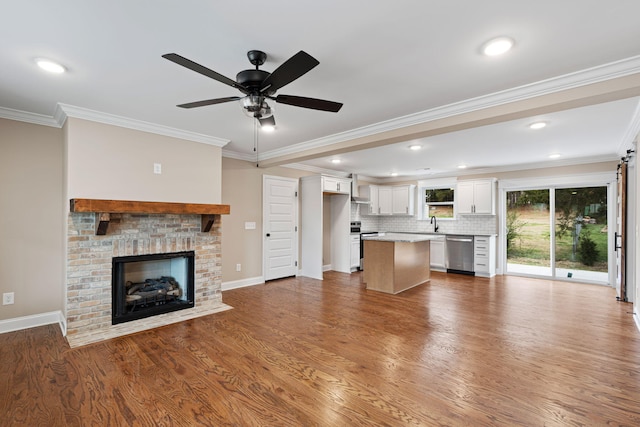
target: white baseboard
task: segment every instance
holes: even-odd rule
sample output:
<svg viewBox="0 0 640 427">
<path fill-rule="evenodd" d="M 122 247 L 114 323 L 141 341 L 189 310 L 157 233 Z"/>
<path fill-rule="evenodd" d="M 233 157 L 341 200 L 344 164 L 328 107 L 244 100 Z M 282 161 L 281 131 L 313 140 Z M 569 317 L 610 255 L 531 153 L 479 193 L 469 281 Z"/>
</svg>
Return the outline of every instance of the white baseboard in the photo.
<svg viewBox="0 0 640 427">
<path fill-rule="evenodd" d="M 323 265 L 322 270 L 324 272 L 332 270 L 332 265 L 330 264 L 328 265 Z"/>
<path fill-rule="evenodd" d="M 634 318 L 637 329 L 640 331 L 640 318 L 637 312 L 633 314 L 633 318 Z"/>
<path fill-rule="evenodd" d="M 51 324 L 58 323 L 63 334 L 66 335 L 66 320 L 61 311 L 53 311 L 34 315 L 24 316 L 0 321 L 0 333 L 5 333 L 47 325 Z"/>
<path fill-rule="evenodd" d="M 252 286 L 265 283 L 263 276 L 258 276 L 256 277 L 250 278 L 233 281 L 225 282 L 222 283 L 222 291 Z"/>
</svg>

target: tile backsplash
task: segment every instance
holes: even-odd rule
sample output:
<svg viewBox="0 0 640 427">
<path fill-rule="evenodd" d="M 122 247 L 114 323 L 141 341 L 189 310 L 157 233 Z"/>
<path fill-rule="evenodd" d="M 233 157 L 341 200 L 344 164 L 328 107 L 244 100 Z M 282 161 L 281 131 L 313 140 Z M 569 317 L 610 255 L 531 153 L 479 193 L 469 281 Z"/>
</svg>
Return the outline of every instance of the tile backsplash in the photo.
<svg viewBox="0 0 640 427">
<path fill-rule="evenodd" d="M 369 231 L 404 232 L 433 232 L 433 225 L 427 220 L 418 220 L 416 216 L 376 216 L 360 215 L 360 209 L 367 206 L 362 204 L 352 203 L 351 208 L 351 221 L 362 221 L 362 231 Z M 452 220 L 442 220 L 438 221 L 439 232 L 446 234 L 497 234 L 497 215 L 464 215 Z"/>
</svg>

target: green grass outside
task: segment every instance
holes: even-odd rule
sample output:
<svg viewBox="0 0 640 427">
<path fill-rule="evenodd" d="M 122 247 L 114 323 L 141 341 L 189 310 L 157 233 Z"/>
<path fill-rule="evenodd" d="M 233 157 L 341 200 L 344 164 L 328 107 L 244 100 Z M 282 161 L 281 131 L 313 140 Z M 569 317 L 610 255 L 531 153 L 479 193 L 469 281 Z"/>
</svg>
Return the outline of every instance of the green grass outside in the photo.
<svg viewBox="0 0 640 427">
<path fill-rule="evenodd" d="M 519 236 L 512 243 L 507 255 L 509 262 L 526 265 L 550 266 L 550 249 L 549 212 L 545 210 L 537 210 L 529 208 L 518 208 L 518 221 L 524 223 L 519 232 Z M 608 245 L 606 224 L 584 224 L 581 233 L 588 232 L 595 244 L 598 255 L 593 266 L 584 265 L 580 260 L 577 251 L 574 257 L 572 251 L 572 237 L 569 233 L 560 238 L 556 236 L 556 267 L 605 272 L 608 271 Z"/>
</svg>

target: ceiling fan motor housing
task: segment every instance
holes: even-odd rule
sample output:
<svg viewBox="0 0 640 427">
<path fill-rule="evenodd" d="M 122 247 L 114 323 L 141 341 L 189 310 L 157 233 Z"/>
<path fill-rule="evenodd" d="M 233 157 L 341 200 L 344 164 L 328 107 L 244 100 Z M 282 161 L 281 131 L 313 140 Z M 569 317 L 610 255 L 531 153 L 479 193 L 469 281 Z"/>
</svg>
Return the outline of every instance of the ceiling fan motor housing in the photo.
<svg viewBox="0 0 640 427">
<path fill-rule="evenodd" d="M 237 83 L 251 90 L 251 92 L 260 90 L 262 83 L 271 73 L 261 70 L 250 70 L 252 69 L 240 71 L 237 75 L 236 78 Z"/>
</svg>

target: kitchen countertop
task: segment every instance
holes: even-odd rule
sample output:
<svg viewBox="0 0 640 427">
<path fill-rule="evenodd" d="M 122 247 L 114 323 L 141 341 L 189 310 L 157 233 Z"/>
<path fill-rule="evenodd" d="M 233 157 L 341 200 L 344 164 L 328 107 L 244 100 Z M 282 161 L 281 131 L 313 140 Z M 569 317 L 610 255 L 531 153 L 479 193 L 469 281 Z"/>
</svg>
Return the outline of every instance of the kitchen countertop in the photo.
<svg viewBox="0 0 640 427">
<path fill-rule="evenodd" d="M 443 234 L 436 234 L 438 235 L 430 234 L 398 233 L 379 233 L 378 235 L 364 236 L 361 238 L 364 240 L 382 241 L 401 242 L 407 242 L 411 243 L 418 242 L 444 239 L 445 235 Z"/>
</svg>

